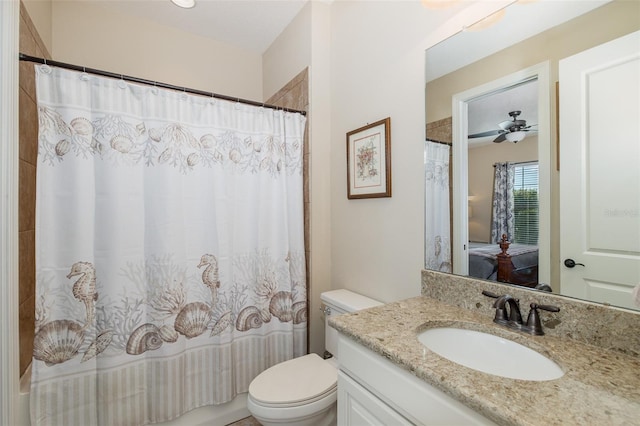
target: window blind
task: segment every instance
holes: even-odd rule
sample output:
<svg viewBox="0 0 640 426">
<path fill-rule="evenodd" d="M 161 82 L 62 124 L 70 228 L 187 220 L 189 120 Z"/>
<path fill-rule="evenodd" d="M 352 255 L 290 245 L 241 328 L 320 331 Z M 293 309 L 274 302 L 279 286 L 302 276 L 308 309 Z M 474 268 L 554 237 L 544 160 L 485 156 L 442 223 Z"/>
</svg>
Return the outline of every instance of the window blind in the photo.
<svg viewBox="0 0 640 426">
<path fill-rule="evenodd" d="M 539 221 L 539 175 L 537 162 L 523 163 L 515 165 L 514 171 L 515 175 L 514 190 L 514 202 L 515 234 L 512 242 L 517 243 L 534 245 L 538 245 Z"/>
</svg>

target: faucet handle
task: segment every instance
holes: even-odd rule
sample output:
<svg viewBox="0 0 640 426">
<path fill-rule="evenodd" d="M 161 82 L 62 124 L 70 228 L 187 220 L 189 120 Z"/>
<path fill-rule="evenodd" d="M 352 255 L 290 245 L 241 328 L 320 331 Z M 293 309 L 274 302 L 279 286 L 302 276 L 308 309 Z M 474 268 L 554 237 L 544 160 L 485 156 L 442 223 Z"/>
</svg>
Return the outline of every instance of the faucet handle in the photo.
<svg viewBox="0 0 640 426">
<path fill-rule="evenodd" d="M 531 309 L 528 317 L 526 327 L 523 329 L 533 335 L 544 335 L 544 333 L 540 319 L 538 309 L 540 309 L 551 312 L 558 312 L 561 310 L 557 307 L 552 305 L 539 305 L 536 303 L 531 303 L 530 306 Z"/>
<path fill-rule="evenodd" d="M 561 310 L 557 307 L 552 305 L 540 305 L 533 303 L 532 304 L 532 305 L 536 305 L 537 308 L 540 309 L 551 312 L 558 312 Z M 531 306 L 532 308 L 534 307 L 532 306 Z"/>
</svg>

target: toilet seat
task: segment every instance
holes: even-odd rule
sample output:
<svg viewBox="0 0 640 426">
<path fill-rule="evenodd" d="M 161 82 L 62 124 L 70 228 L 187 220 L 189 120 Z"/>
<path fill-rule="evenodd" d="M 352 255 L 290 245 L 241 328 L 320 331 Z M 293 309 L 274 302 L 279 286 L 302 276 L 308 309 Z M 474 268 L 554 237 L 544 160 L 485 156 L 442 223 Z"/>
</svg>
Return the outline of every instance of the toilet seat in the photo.
<svg viewBox="0 0 640 426">
<path fill-rule="evenodd" d="M 309 354 L 273 366 L 259 374 L 251 383 L 249 387 L 249 395 L 254 402 L 264 407 L 280 408 L 307 405 L 336 393 L 337 385 L 337 369 L 332 365 L 321 358 L 316 354 Z"/>
</svg>

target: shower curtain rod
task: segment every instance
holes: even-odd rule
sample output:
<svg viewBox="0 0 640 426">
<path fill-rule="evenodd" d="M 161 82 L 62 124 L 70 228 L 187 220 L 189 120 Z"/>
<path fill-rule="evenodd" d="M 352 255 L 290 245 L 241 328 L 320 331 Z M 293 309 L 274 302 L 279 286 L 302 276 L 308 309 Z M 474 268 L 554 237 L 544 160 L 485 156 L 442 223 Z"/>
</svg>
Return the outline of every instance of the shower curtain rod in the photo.
<svg viewBox="0 0 640 426">
<path fill-rule="evenodd" d="M 27 55 L 19 52 L 19 60 L 54 66 L 66 69 L 74 70 L 107 77 L 119 79 L 136 83 L 148 85 L 203 96 L 215 98 L 230 101 L 277 110 L 282 110 L 287 112 L 296 113 L 306 116 L 306 111 L 291 109 L 240 98 L 217 94 L 196 89 L 192 89 L 160 82 L 115 73 L 66 63 L 46 59 Z"/>
</svg>

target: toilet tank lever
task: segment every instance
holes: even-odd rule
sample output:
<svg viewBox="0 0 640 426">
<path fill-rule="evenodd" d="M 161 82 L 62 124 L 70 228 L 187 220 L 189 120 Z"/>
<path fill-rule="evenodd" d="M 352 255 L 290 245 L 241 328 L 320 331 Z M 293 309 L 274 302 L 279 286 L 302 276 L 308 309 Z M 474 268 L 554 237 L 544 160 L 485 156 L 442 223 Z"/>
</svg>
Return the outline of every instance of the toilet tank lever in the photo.
<svg viewBox="0 0 640 426">
<path fill-rule="evenodd" d="M 326 306 L 327 305 L 322 305 L 319 309 L 322 313 L 329 316 L 330 314 L 331 316 L 331 311 L 330 307 Z"/>
</svg>

